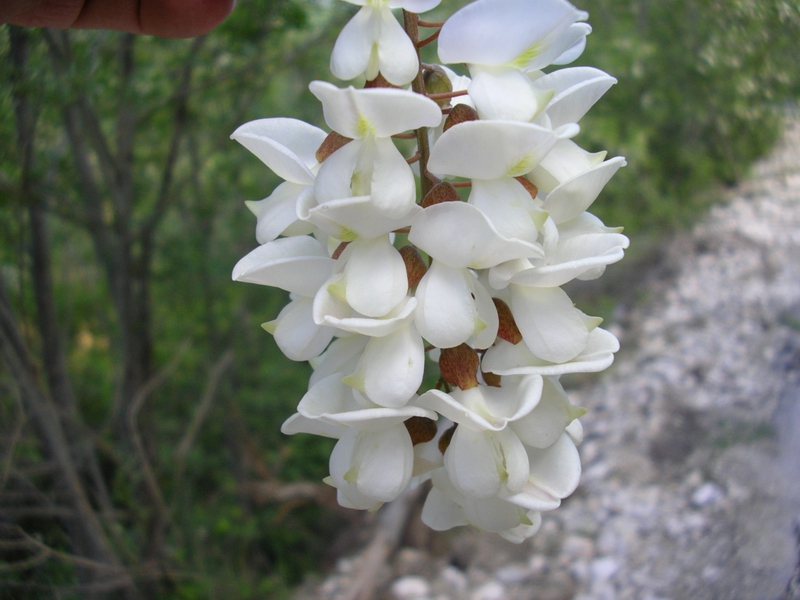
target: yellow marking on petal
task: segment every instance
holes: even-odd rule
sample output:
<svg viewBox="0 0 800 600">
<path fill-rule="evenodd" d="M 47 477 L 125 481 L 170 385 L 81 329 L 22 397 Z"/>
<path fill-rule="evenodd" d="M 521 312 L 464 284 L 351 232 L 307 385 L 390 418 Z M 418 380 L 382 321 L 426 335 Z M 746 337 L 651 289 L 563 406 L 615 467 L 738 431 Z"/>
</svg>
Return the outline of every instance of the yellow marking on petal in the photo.
<svg viewBox="0 0 800 600">
<path fill-rule="evenodd" d="M 356 483 L 358 476 L 358 472 L 357 468 L 352 468 L 346 472 L 343 477 L 344 480 L 350 483 Z"/>
<path fill-rule="evenodd" d="M 346 284 L 344 278 L 339 278 L 328 285 L 327 289 L 330 294 L 339 300 L 346 303 Z"/>
<path fill-rule="evenodd" d="M 261 326 L 264 330 L 273 335 L 274 335 L 275 331 L 277 327 L 278 321 L 277 319 L 271 321 L 263 323 Z"/>
<path fill-rule="evenodd" d="M 326 476 L 328 477 L 323 478 L 322 482 L 330 486 L 335 488 L 336 487 L 332 477 L 330 476 Z"/>
<path fill-rule="evenodd" d="M 508 64 L 509 67 L 517 69 L 523 69 L 527 66 L 529 62 L 541 53 L 543 46 L 541 42 L 537 42 L 531 46 Z"/>
<path fill-rule="evenodd" d="M 549 211 L 540 210 L 535 212 L 531 211 L 531 217 L 534 224 L 537 230 L 541 230 L 544 224 L 547 220 L 549 216 Z"/>
<path fill-rule="evenodd" d="M 521 158 L 506 174 L 507 177 L 516 177 L 524 175 L 530 172 L 536 165 L 533 154 L 528 154 Z"/>
<path fill-rule="evenodd" d="M 359 115 L 359 121 L 356 127 L 357 135 L 360 138 L 366 137 L 369 133 L 374 133 L 374 128 L 370 122 L 362 115 Z"/>
<path fill-rule="evenodd" d="M 358 234 L 352 230 L 346 227 L 341 227 L 339 233 L 336 237 L 343 242 L 351 242 L 358 238 Z"/>
<path fill-rule="evenodd" d="M 527 515 L 523 513 L 522 517 L 521 515 L 520 521 L 521 525 L 525 525 L 529 526 L 533 525 L 533 523 Z"/>
<path fill-rule="evenodd" d="M 363 376 L 355 373 L 352 374 L 345 377 L 340 381 L 346 385 L 364 393 L 365 389 L 364 383 L 365 383 Z"/>
<path fill-rule="evenodd" d="M 474 323 L 473 330 L 473 334 L 478 334 L 483 331 L 487 327 L 487 323 L 481 318 L 476 316 Z"/>
</svg>

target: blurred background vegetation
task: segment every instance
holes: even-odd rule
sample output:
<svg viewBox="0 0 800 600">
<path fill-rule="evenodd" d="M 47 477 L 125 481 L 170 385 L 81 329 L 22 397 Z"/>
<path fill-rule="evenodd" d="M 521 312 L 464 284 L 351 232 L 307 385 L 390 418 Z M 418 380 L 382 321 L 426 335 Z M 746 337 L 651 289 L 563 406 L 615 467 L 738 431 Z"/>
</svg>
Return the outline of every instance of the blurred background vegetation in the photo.
<svg viewBox="0 0 800 600">
<path fill-rule="evenodd" d="M 231 266 L 254 246 L 254 219 L 242 202 L 267 196 L 279 180 L 228 135 L 240 124 L 264 116 L 291 116 L 323 126 L 320 107 L 307 90 L 308 80 L 331 79 L 326 65 L 335 36 L 355 7 L 326 0 L 240 0 L 231 18 L 203 39 L 168 41 L 109 32 L 0 29 L 0 426 L 0 598 L 279 598 L 338 552 L 339 533 L 356 525 L 360 516 L 337 509 L 334 494 L 322 484 L 331 442 L 309 436 L 283 437 L 278 430 L 305 390 L 309 367 L 285 360 L 259 324 L 274 317 L 286 299 L 280 291 L 230 283 Z M 610 225 L 623 225 L 634 239 L 657 238 L 699 216 L 723 187 L 735 183 L 778 137 L 785 107 L 800 97 L 800 9 L 794 0 L 586 0 L 578 6 L 589 11 L 594 31 L 579 63 L 604 69 L 620 80 L 583 121 L 579 141 L 586 149 L 625 155 L 630 165 L 616 176 L 593 209 Z M 446 1 L 425 19 L 443 18 L 465 2 Z"/>
</svg>

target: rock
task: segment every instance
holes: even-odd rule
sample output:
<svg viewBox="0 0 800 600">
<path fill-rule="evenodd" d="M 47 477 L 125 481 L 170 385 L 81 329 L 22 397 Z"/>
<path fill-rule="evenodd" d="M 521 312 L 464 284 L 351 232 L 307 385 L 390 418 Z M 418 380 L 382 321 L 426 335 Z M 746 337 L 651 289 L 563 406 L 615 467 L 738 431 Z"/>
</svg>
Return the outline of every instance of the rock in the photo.
<svg viewBox="0 0 800 600">
<path fill-rule="evenodd" d="M 405 576 L 395 580 L 391 586 L 391 596 L 397 600 L 426 600 L 429 596 L 431 592 L 431 586 L 426 579 L 418 576 Z"/>
</svg>

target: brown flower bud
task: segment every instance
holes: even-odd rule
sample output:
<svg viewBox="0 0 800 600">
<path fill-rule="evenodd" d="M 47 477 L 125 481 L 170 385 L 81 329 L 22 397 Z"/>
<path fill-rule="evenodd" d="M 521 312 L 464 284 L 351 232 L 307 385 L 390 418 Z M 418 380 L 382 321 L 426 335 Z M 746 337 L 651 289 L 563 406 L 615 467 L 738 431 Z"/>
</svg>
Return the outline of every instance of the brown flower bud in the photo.
<svg viewBox="0 0 800 600">
<path fill-rule="evenodd" d="M 316 152 L 315 156 L 318 162 L 321 163 L 336 151 L 351 141 L 353 140 L 334 131 L 331 131 L 322 143 Z"/>
<path fill-rule="evenodd" d="M 400 89 L 400 86 L 395 85 L 386 80 L 383 75 L 379 72 L 375 78 L 371 80 L 366 81 L 364 87 L 365 89 L 374 88 L 389 88 Z"/>
<path fill-rule="evenodd" d="M 445 381 L 450 384 L 458 387 L 463 390 L 469 389 L 478 386 L 477 374 L 480 364 L 480 360 L 476 351 L 465 343 L 461 343 L 458 347 L 442 349 L 439 360 L 439 366 L 441 374 Z"/>
<path fill-rule="evenodd" d="M 501 387 L 501 376 L 494 373 L 481 371 L 481 374 L 487 386 L 496 387 Z"/>
<path fill-rule="evenodd" d="M 426 208 L 435 204 L 451 201 L 460 201 L 461 199 L 456 188 L 450 182 L 440 182 L 433 187 L 426 195 L 423 199 L 421 203 L 422 208 Z"/>
<path fill-rule="evenodd" d="M 523 176 L 519 176 L 515 178 L 526 190 L 530 194 L 531 198 L 536 198 L 538 194 L 538 187 L 525 177 Z"/>
<path fill-rule="evenodd" d="M 412 417 L 404 421 L 404 425 L 408 431 L 412 441 L 412 445 L 428 442 L 435 438 L 437 431 L 437 425 L 435 421 L 424 417 Z"/>
<path fill-rule="evenodd" d="M 480 119 L 476 110 L 468 105 L 462 103 L 454 106 L 448 115 L 443 126 L 443 131 L 446 131 L 450 128 L 464 122 L 478 120 Z"/>
<path fill-rule="evenodd" d="M 399 252 L 405 263 L 409 290 L 417 285 L 427 271 L 427 265 L 417 249 L 412 245 L 407 245 L 400 248 Z"/>
<path fill-rule="evenodd" d="M 497 298 L 492 298 L 497 310 L 499 320 L 498 337 L 511 343 L 516 344 L 523 340 L 522 335 L 515 321 L 510 307 L 502 300 Z"/>
<path fill-rule="evenodd" d="M 455 424 L 445 431 L 439 439 L 438 444 L 438 448 L 443 456 L 449 446 L 453 436 L 457 427 L 457 424 Z"/>
</svg>

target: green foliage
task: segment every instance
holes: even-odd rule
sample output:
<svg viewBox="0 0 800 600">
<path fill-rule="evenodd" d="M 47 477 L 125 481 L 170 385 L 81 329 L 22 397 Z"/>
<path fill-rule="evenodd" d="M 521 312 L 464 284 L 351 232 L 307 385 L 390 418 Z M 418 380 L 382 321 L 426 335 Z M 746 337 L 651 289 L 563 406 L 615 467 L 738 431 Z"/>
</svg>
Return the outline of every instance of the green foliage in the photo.
<svg viewBox="0 0 800 600">
<path fill-rule="evenodd" d="M 630 165 L 615 176 L 593 209 L 608 222 L 625 226 L 629 232 L 638 228 L 655 229 L 685 224 L 709 201 L 703 192 L 716 184 L 730 185 L 746 174 L 748 166 L 771 147 L 779 132 L 784 103 L 799 98 L 800 7 L 796 2 L 781 0 L 669 0 L 660 3 L 637 0 L 587 0 L 576 4 L 589 11 L 594 29 L 580 63 L 600 67 L 620 80 L 585 117 L 579 142 L 591 150 L 609 149 L 611 155 L 624 154 Z"/>
</svg>

